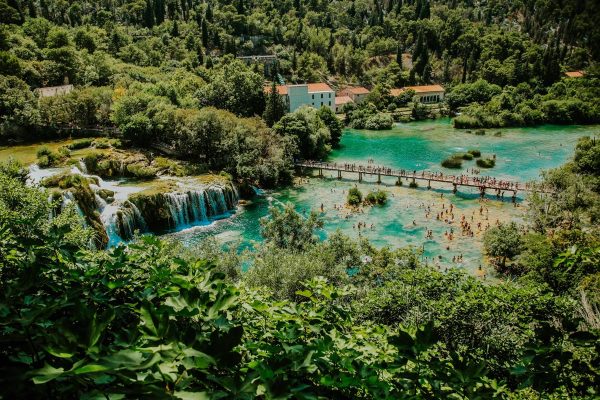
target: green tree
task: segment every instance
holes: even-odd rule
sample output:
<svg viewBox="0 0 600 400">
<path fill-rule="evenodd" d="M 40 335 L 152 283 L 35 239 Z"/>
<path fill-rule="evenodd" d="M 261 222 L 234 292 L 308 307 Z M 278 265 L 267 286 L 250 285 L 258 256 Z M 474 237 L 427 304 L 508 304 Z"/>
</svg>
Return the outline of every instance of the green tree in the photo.
<svg viewBox="0 0 600 400">
<path fill-rule="evenodd" d="M 330 133 L 330 143 L 333 148 L 338 148 L 342 136 L 343 130 L 343 124 L 340 120 L 331 109 L 331 108 L 326 106 L 322 106 L 319 110 L 318 117 L 324 122 L 328 129 Z"/>
<path fill-rule="evenodd" d="M 279 135 L 295 138 L 297 145 L 297 153 L 294 155 L 305 159 L 322 159 L 329 153 L 331 137 L 329 130 L 323 121 L 319 116 L 317 110 L 309 106 L 304 106 L 291 113 L 287 114 L 276 123 L 273 128 Z"/>
<path fill-rule="evenodd" d="M 498 265 L 500 271 L 504 271 L 506 267 L 506 263 L 507 259 L 511 259 L 518 255 L 521 251 L 522 241 L 517 224 L 513 222 L 508 224 L 504 224 L 488 229 L 484 235 L 484 249 L 487 255 L 500 260 Z"/>
<path fill-rule="evenodd" d="M 281 95 L 279 95 L 275 81 L 273 81 L 268 95 L 266 101 L 265 110 L 263 114 L 263 118 L 268 126 L 272 126 L 282 118 L 285 113 L 285 106 L 282 99 Z"/>
<path fill-rule="evenodd" d="M 315 230 L 322 227 L 323 223 L 318 217 L 316 213 L 312 212 L 306 217 L 295 211 L 292 204 L 288 204 L 282 209 L 275 207 L 271 207 L 269 215 L 261 220 L 261 234 L 267 243 L 271 243 L 278 248 L 296 251 L 303 251 L 318 241 Z"/>
</svg>

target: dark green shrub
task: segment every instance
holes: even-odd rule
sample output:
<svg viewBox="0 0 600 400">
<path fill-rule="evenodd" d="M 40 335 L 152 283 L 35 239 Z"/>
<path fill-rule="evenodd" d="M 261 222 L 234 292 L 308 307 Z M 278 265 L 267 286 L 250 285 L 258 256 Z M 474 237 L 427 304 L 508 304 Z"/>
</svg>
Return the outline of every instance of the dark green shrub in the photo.
<svg viewBox="0 0 600 400">
<path fill-rule="evenodd" d="M 415 181 L 413 181 L 409 183 L 409 187 L 412 188 L 418 188 L 418 183 Z"/>
<path fill-rule="evenodd" d="M 384 205 L 387 201 L 387 195 L 386 191 L 378 190 L 373 192 L 368 193 L 365 199 L 366 202 L 373 205 Z"/>
<path fill-rule="evenodd" d="M 473 160 L 474 156 L 470 153 L 469 152 L 461 154 L 461 158 L 464 160 Z"/>
<path fill-rule="evenodd" d="M 74 150 L 86 148 L 90 147 L 92 144 L 93 140 L 89 138 L 82 138 L 84 139 L 79 139 L 74 141 L 67 146 L 70 150 Z"/>
<path fill-rule="evenodd" d="M 458 169 L 462 167 L 462 160 L 463 159 L 452 156 L 442 161 L 441 164 L 444 168 Z"/>
<path fill-rule="evenodd" d="M 155 177 L 157 172 L 154 168 L 140 164 L 128 164 L 127 167 L 127 172 L 136 178 L 143 179 L 151 179 Z"/>
<path fill-rule="evenodd" d="M 495 161 L 494 159 L 486 158 L 484 159 L 478 159 L 476 163 L 478 164 L 476 165 L 482 168 L 493 168 L 495 165 Z"/>
<path fill-rule="evenodd" d="M 105 138 L 101 138 L 94 141 L 93 144 L 97 149 L 106 149 L 111 147 L 111 144 L 109 140 Z"/>
<path fill-rule="evenodd" d="M 55 166 L 59 161 L 61 157 L 58 153 L 52 151 L 46 146 L 41 146 L 37 151 L 38 164 L 40 168 L 45 168 Z"/>
<path fill-rule="evenodd" d="M 363 197 L 361 191 L 356 188 L 351 188 L 348 192 L 347 199 L 347 203 L 350 205 L 355 206 L 360 205 L 361 202 Z"/>
<path fill-rule="evenodd" d="M 472 155 L 473 157 L 477 158 L 481 157 L 481 151 L 477 149 L 470 149 L 472 150 L 468 150 L 468 153 Z"/>
<path fill-rule="evenodd" d="M 70 152 L 69 148 L 65 146 L 61 146 L 58 150 L 58 153 L 61 158 L 65 158 L 70 157 L 71 152 Z"/>
<path fill-rule="evenodd" d="M 486 131 L 483 129 L 479 129 L 475 131 L 475 135 L 477 135 L 482 136 L 486 134 Z"/>
</svg>

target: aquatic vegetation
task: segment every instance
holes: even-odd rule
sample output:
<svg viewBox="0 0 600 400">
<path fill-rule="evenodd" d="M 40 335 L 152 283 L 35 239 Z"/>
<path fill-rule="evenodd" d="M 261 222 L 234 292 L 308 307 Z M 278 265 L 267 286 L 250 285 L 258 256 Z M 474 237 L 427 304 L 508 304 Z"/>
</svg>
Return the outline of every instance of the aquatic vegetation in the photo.
<svg viewBox="0 0 600 400">
<path fill-rule="evenodd" d="M 492 168 L 495 166 L 496 162 L 494 159 L 488 158 L 484 158 L 482 159 L 478 159 L 476 162 L 477 166 L 481 167 L 482 168 Z"/>
<path fill-rule="evenodd" d="M 57 166 L 61 164 L 68 158 L 70 154 L 69 150 L 65 146 L 61 147 L 56 151 L 51 150 L 48 146 L 42 146 L 37 150 L 36 154 L 37 158 L 37 162 L 40 168 L 45 168 Z"/>
<path fill-rule="evenodd" d="M 470 149 L 472 150 L 468 150 L 468 153 L 472 155 L 474 158 L 478 158 L 481 157 L 481 151 L 477 149 Z"/>
<path fill-rule="evenodd" d="M 487 132 L 483 129 L 479 129 L 475 131 L 475 135 L 482 136 L 484 136 L 486 133 Z"/>
<path fill-rule="evenodd" d="M 90 147 L 94 141 L 94 139 L 90 138 L 82 138 L 84 139 L 80 139 L 76 140 L 66 146 L 71 150 L 76 150 Z"/>
<path fill-rule="evenodd" d="M 375 190 L 377 191 L 372 191 L 368 193 L 365 197 L 365 203 L 367 203 L 373 205 L 384 205 L 387 201 L 387 194 L 385 191 L 381 190 Z"/>
<path fill-rule="evenodd" d="M 461 158 L 464 160 L 473 160 L 474 156 L 474 155 L 468 152 L 467 153 L 463 153 L 461 154 Z"/>
<path fill-rule="evenodd" d="M 460 169 L 462 166 L 462 155 L 459 156 L 461 157 L 458 157 L 452 156 L 446 159 L 441 162 L 441 165 L 446 168 L 456 169 Z"/>
<path fill-rule="evenodd" d="M 414 181 L 412 181 L 409 183 L 409 187 L 412 188 L 418 188 L 419 186 L 418 182 Z"/>
<path fill-rule="evenodd" d="M 361 204 L 362 202 L 363 196 L 361 191 L 357 188 L 352 188 L 348 190 L 347 200 L 347 204 L 351 205 L 352 206 L 357 206 Z"/>
</svg>

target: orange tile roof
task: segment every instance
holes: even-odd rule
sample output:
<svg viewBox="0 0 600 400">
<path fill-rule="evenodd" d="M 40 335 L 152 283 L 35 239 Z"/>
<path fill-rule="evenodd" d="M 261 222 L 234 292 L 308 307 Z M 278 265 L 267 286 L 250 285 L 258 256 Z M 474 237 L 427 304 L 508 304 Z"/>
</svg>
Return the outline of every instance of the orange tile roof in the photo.
<svg viewBox="0 0 600 400">
<path fill-rule="evenodd" d="M 341 105 L 353 102 L 353 100 L 348 96 L 338 96 L 336 97 L 335 98 L 335 105 Z"/>
<path fill-rule="evenodd" d="M 444 92 L 444 88 L 440 85 L 423 85 L 419 86 L 410 86 L 403 88 L 406 89 L 411 89 L 418 93 L 440 92 Z"/>
<path fill-rule="evenodd" d="M 324 83 L 310 83 L 308 84 L 289 85 L 290 86 L 308 86 L 308 92 L 334 92 L 328 84 Z M 276 87 L 279 94 L 282 95 L 288 95 L 288 85 L 281 85 L 277 85 Z M 267 85 L 263 87 L 265 93 L 269 93 L 271 89 L 271 85 Z"/>
<path fill-rule="evenodd" d="M 280 95 L 287 95 L 288 91 L 288 89 L 286 85 L 278 85 L 277 84 L 276 89 Z M 264 92 L 266 93 L 270 93 L 271 89 L 271 85 L 267 85 L 265 86 L 264 87 Z"/>
<path fill-rule="evenodd" d="M 565 72 L 565 74 L 567 77 L 574 78 L 579 78 L 584 76 L 584 75 L 583 71 L 568 71 L 570 72 Z"/>
<path fill-rule="evenodd" d="M 308 92 L 320 92 L 333 91 L 329 85 L 325 83 L 310 83 L 306 86 L 308 86 Z"/>
</svg>

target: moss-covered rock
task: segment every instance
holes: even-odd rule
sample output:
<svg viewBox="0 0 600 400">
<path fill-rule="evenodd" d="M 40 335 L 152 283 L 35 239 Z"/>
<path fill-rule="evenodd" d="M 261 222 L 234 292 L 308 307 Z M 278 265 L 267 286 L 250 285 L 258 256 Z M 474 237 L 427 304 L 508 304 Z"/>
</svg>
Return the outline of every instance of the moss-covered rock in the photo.
<svg viewBox="0 0 600 400">
<path fill-rule="evenodd" d="M 133 203 L 140 211 L 150 231 L 155 232 L 162 232 L 174 228 L 174 222 L 168 205 L 164 193 L 149 193 L 139 192 L 129 197 L 129 201 Z"/>
</svg>

